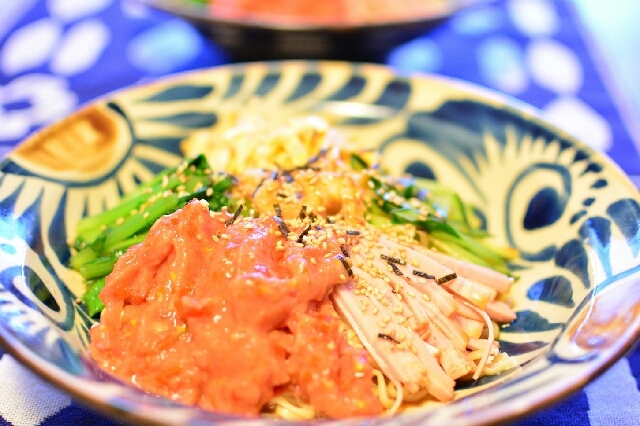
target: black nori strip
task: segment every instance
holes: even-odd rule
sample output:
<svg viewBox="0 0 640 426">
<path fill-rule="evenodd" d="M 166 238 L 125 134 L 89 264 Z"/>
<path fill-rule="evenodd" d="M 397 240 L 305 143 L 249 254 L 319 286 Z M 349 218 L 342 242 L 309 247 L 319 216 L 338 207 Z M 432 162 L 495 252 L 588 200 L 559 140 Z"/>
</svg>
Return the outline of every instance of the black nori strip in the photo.
<svg viewBox="0 0 640 426">
<path fill-rule="evenodd" d="M 225 222 L 225 226 L 229 226 L 233 224 L 235 221 L 240 215 L 244 207 L 243 204 L 240 204 L 238 208 L 231 219 L 230 219 Z"/>
<path fill-rule="evenodd" d="M 344 245 L 340 245 L 340 248 L 342 252 L 345 257 L 350 257 L 348 251 Z"/>
<path fill-rule="evenodd" d="M 268 178 L 263 178 L 259 183 L 254 190 L 252 194 L 252 198 L 255 198 L 259 190 L 267 179 Z"/>
<path fill-rule="evenodd" d="M 309 170 L 318 171 L 322 169 L 315 167 L 311 166 L 327 153 L 327 149 L 322 149 L 316 156 L 312 158 L 306 163 L 300 166 L 297 166 L 291 169 L 286 170 L 282 170 L 283 175 L 290 175 L 292 172 L 302 170 Z"/>
<path fill-rule="evenodd" d="M 289 228 L 287 226 L 283 220 L 280 217 L 276 216 L 272 216 L 274 220 L 278 223 L 278 226 L 282 234 L 286 237 L 290 232 Z"/>
<path fill-rule="evenodd" d="M 380 338 L 394 342 L 397 344 L 399 344 L 399 342 L 391 336 L 388 335 L 383 333 L 378 333 L 377 337 Z"/>
<path fill-rule="evenodd" d="M 277 172 L 273 172 L 269 178 L 263 178 L 256 187 L 253 192 L 252 196 L 254 199 L 256 195 L 258 192 L 258 191 L 268 179 L 273 180 L 275 180 L 278 176 L 278 172 L 276 171 Z"/>
<path fill-rule="evenodd" d="M 282 212 L 281 208 L 279 204 L 274 204 L 273 206 L 277 217 L 282 218 Z"/>
<path fill-rule="evenodd" d="M 311 225 L 308 225 L 307 228 L 302 231 L 299 236 L 297 240 L 298 243 L 303 243 L 303 239 L 308 233 L 311 229 Z"/>
<path fill-rule="evenodd" d="M 285 182 L 288 183 L 292 183 L 294 180 L 293 176 L 291 176 L 291 171 L 289 170 L 280 170 L 280 174 L 279 178 L 284 178 Z"/>
<path fill-rule="evenodd" d="M 399 276 L 402 276 L 403 274 L 395 263 L 389 262 L 388 263 L 391 267 L 395 274 Z"/>
<path fill-rule="evenodd" d="M 307 164 L 295 167 L 286 171 L 289 173 L 291 173 L 295 171 L 302 171 L 307 170 L 318 171 L 322 170 L 320 168 L 311 166 L 310 166 L 308 162 Z"/>
<path fill-rule="evenodd" d="M 340 255 L 337 255 L 337 258 L 340 260 L 347 271 L 349 276 L 352 276 L 353 274 L 353 273 L 347 261 L 344 256 Z"/>
<path fill-rule="evenodd" d="M 441 285 L 449 281 L 453 280 L 457 278 L 457 274 L 454 272 L 450 274 L 448 274 L 446 275 L 435 280 L 438 285 Z"/>
<path fill-rule="evenodd" d="M 413 275 L 428 279 L 435 279 L 435 276 L 427 274 L 427 273 L 417 270 L 413 270 Z"/>
<path fill-rule="evenodd" d="M 383 254 L 380 255 L 381 258 L 389 263 L 393 263 L 402 265 L 406 265 L 406 262 L 403 260 L 399 258 L 387 256 Z"/>
<path fill-rule="evenodd" d="M 307 206 L 305 205 L 303 205 L 299 214 L 299 218 L 302 220 L 304 220 L 306 218 L 306 214 Z"/>
<path fill-rule="evenodd" d="M 346 233 L 347 235 L 351 235 L 356 236 L 362 234 L 358 231 L 354 230 L 347 230 Z"/>
</svg>

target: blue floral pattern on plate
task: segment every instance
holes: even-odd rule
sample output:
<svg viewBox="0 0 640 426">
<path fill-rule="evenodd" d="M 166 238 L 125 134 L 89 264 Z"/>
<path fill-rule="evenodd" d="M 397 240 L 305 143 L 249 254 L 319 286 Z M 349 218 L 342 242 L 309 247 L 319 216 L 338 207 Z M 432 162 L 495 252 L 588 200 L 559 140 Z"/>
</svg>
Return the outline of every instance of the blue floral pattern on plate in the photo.
<svg viewBox="0 0 640 426">
<path fill-rule="evenodd" d="M 510 296 L 518 319 L 501 330 L 501 347 L 517 359 L 521 368 L 460 387 L 455 403 L 413 410 L 393 419 L 397 423 L 431 420 L 437 424 L 484 424 L 513 417 L 546 404 L 578 388 L 623 355 L 640 335 L 640 291 L 634 283 L 640 274 L 640 200 L 633 185 L 608 159 L 540 120 L 534 109 L 464 83 L 431 76 L 399 77 L 385 67 L 363 64 L 294 61 L 235 65 L 187 73 L 112 94 L 30 137 L 0 164 L 0 336 L 14 355 L 35 371 L 89 405 L 115 416 L 178 424 L 220 421 L 226 418 L 150 396 L 103 376 L 85 355 L 92 320 L 76 300 L 83 290 L 81 278 L 67 267 L 70 254 L 67 241 L 73 237 L 76 220 L 115 204 L 119 196 L 165 167 L 181 160 L 180 142 L 193 131 L 222 123 L 227 116 L 251 103 L 269 113 L 284 117 L 309 113 L 321 114 L 337 126 L 356 145 L 383 150 L 383 166 L 395 174 L 407 173 L 435 178 L 456 188 L 465 198 L 475 204 L 495 240 L 518 248 L 523 255 L 512 265 L 520 277 Z"/>
</svg>

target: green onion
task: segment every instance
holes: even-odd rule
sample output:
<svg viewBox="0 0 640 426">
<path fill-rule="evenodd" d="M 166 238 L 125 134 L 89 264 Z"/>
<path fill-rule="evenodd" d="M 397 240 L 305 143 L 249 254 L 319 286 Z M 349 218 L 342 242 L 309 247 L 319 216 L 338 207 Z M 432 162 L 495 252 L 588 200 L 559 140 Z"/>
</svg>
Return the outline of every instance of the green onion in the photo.
<svg viewBox="0 0 640 426">
<path fill-rule="evenodd" d="M 99 278 L 103 277 L 107 275 L 112 271 L 116 261 L 119 256 L 112 254 L 114 255 L 99 257 L 93 260 L 82 265 L 78 270 L 85 280 L 90 280 Z"/>
<path fill-rule="evenodd" d="M 87 289 L 82 298 L 86 306 L 88 314 L 93 317 L 104 309 L 104 305 L 99 296 L 100 293 L 104 287 L 105 283 L 105 278 L 101 278 L 87 285 Z"/>
<path fill-rule="evenodd" d="M 360 156 L 354 153 L 351 153 L 350 158 L 350 165 L 353 170 L 357 172 L 370 168 L 367 162 Z"/>
<path fill-rule="evenodd" d="M 452 256 L 495 269 L 506 274 L 511 275 L 508 263 L 510 253 L 495 247 L 484 240 L 490 235 L 480 227 L 482 221 L 476 216 L 473 206 L 464 203 L 457 193 L 434 181 L 422 179 L 405 179 L 394 180 L 384 177 L 370 177 L 370 186 L 375 194 L 368 208 L 368 221 L 375 226 L 381 226 L 389 224 L 412 224 L 429 235 L 427 246 Z"/>
<path fill-rule="evenodd" d="M 81 274 L 87 284 L 87 297 L 83 296 L 88 310 L 92 316 L 102 310 L 96 288 L 104 285 L 104 279 L 112 270 L 118 258 L 130 247 L 143 241 L 152 225 L 161 217 L 182 208 L 193 199 L 200 199 L 208 201 L 210 210 L 218 211 L 229 202 L 226 193 L 233 183 L 233 178 L 223 173 L 212 173 L 204 156 L 202 155 L 186 161 L 178 166 L 165 169 L 151 180 L 140 185 L 124 196 L 117 205 L 101 213 L 81 219 L 76 226 L 76 238 L 73 245 L 76 250 L 70 260 L 70 266 Z M 93 297 L 88 293 L 97 292 Z M 91 309 L 87 298 L 91 300 Z"/>
</svg>

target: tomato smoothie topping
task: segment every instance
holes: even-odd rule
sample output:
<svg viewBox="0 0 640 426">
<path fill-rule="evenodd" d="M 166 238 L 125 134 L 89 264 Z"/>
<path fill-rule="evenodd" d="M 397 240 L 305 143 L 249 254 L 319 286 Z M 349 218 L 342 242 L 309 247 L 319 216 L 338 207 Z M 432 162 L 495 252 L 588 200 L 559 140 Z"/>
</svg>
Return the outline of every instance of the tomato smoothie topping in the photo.
<svg viewBox="0 0 640 426">
<path fill-rule="evenodd" d="M 337 232 L 314 228 L 314 238 L 301 238 L 309 233 L 309 226 L 301 224 L 300 229 L 290 228 L 275 215 L 251 219 L 210 212 L 206 204 L 194 200 L 181 209 L 156 221 L 144 242 L 131 248 L 119 259 L 100 296 L 105 306 L 100 323 L 91 329 L 90 355 L 107 371 L 148 391 L 188 404 L 226 413 L 256 416 L 276 394 L 289 393 L 312 404 L 322 416 L 345 417 L 381 414 L 383 408 L 372 387 L 373 372 L 365 351 L 349 345 L 340 327 L 341 321 L 329 299 L 333 287 L 348 281 L 350 272 L 344 237 Z"/>
</svg>

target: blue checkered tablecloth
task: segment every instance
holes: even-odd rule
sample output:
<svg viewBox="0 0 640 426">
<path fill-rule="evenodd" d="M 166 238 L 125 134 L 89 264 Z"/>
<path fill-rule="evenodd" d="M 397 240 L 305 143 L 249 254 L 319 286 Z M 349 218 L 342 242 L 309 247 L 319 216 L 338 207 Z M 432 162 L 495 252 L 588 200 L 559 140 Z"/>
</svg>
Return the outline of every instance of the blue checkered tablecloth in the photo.
<svg viewBox="0 0 640 426">
<path fill-rule="evenodd" d="M 596 0 L 498 0 L 467 9 L 431 31 L 391 52 L 386 62 L 402 73 L 421 71 L 437 73 L 467 80 L 508 94 L 540 108 L 548 119 L 598 150 L 607 153 L 640 187 L 640 134 L 637 119 L 640 115 L 640 85 L 635 84 L 640 71 L 640 41 L 640 31 L 635 30 L 639 37 L 620 37 L 637 26 L 640 10 L 638 0 L 618 0 L 613 9 Z M 3 0 L 0 9 L 0 155 L 4 155 L 33 130 L 67 114 L 96 97 L 133 83 L 185 70 L 219 65 L 229 62 L 227 55 L 184 21 L 146 8 L 132 0 Z M 596 380 L 566 400 L 514 423 L 518 425 L 640 425 L 640 349 L 622 359 Z M 68 396 L 40 380 L 7 354 L 0 350 L 0 425 L 115 425 L 112 421 L 76 403 Z"/>
</svg>

